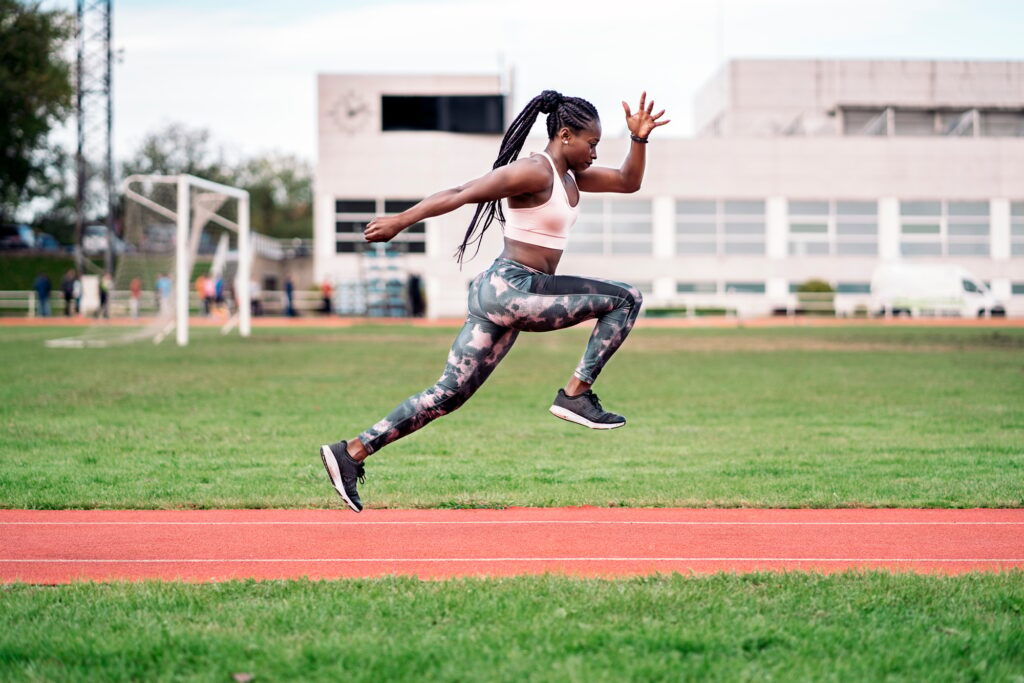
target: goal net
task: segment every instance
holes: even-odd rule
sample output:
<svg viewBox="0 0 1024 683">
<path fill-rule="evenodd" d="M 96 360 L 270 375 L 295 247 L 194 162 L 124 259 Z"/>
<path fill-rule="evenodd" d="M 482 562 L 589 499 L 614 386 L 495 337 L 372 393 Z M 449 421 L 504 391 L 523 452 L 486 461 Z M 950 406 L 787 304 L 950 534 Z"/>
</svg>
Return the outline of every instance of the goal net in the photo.
<svg viewBox="0 0 1024 683">
<path fill-rule="evenodd" d="M 242 336 L 250 335 L 250 294 L 251 248 L 248 192 L 192 176 L 133 175 L 122 183 L 123 216 L 122 237 L 114 246 L 115 265 L 111 273 L 82 275 L 82 312 L 95 320 L 80 335 L 47 341 L 48 347 L 100 347 L 144 341 L 160 342 L 173 333 L 179 346 L 188 344 L 190 316 L 205 326 L 219 327 L 224 334 L 237 329 Z"/>
</svg>

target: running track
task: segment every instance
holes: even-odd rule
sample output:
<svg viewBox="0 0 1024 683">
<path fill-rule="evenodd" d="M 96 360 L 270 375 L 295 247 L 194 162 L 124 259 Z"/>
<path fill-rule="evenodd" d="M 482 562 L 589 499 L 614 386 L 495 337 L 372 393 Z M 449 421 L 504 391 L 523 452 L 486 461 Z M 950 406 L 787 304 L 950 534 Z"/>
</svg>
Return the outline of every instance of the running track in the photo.
<svg viewBox="0 0 1024 683">
<path fill-rule="evenodd" d="M 580 576 L 621 576 L 675 571 L 689 573 L 806 570 L 832 572 L 852 568 L 951 574 L 1024 568 L 1024 510 L 914 510 L 886 509 L 822 510 L 563 508 L 500 510 L 368 510 L 359 515 L 341 510 L 85 511 L 0 510 L 0 582 L 62 583 L 83 580 L 161 580 L 212 581 L 245 578 L 265 579 L 367 577 L 395 574 L 432 578 L 481 575 L 499 576 L 548 572 Z"/>
</svg>

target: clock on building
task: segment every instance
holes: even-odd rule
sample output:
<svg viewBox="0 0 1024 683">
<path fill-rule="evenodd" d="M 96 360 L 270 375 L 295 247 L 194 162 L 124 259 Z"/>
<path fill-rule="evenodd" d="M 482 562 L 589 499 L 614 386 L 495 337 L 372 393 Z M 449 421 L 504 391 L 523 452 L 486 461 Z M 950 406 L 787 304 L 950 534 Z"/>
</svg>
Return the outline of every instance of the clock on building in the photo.
<svg viewBox="0 0 1024 683">
<path fill-rule="evenodd" d="M 372 115 L 371 107 L 368 99 L 356 91 L 349 91 L 344 93 L 335 100 L 328 111 L 328 116 L 339 131 L 349 134 L 356 133 L 366 128 Z"/>
</svg>

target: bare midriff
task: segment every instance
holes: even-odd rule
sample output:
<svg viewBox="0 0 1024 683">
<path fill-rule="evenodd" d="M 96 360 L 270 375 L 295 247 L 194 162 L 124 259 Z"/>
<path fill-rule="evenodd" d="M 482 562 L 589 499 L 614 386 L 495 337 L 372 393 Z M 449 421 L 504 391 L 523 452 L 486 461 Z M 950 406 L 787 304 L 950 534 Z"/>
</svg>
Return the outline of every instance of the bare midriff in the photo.
<svg viewBox="0 0 1024 683">
<path fill-rule="evenodd" d="M 521 264 L 548 274 L 554 274 L 563 252 L 560 250 L 529 244 L 515 240 L 504 238 L 504 248 L 500 256 L 517 262 Z"/>
</svg>

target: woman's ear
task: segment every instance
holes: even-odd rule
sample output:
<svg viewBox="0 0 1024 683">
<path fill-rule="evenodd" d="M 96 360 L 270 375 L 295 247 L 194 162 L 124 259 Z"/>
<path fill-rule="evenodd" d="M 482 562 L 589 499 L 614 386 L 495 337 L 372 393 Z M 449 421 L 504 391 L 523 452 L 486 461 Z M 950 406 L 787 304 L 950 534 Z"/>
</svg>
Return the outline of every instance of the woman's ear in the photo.
<svg viewBox="0 0 1024 683">
<path fill-rule="evenodd" d="M 572 136 L 572 130 L 568 127 L 562 127 L 557 134 L 559 138 L 563 144 L 568 144 Z"/>
</svg>

